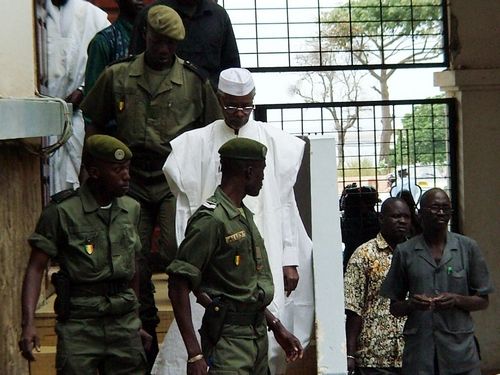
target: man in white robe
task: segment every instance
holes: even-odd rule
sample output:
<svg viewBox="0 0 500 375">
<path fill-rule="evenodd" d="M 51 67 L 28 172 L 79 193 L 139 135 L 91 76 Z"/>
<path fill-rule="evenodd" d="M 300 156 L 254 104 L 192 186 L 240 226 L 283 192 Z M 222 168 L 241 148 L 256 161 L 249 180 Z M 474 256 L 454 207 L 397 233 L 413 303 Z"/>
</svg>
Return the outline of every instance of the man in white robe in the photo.
<svg viewBox="0 0 500 375">
<path fill-rule="evenodd" d="M 46 51 L 46 71 L 41 78 L 42 84 L 41 93 L 45 95 L 60 98 L 73 105 L 72 127 L 73 133 L 69 140 L 50 157 L 50 195 L 54 194 L 62 190 L 79 187 L 79 176 L 84 135 L 84 121 L 78 106 L 83 98 L 84 76 L 87 59 L 87 46 L 96 33 L 110 25 L 105 12 L 85 0 L 45 0 L 37 2 L 37 13 L 40 20 L 43 24 L 42 28 Z M 49 141 L 52 145 L 58 140 L 54 135 Z"/>
<path fill-rule="evenodd" d="M 219 83 L 219 100 L 225 119 L 216 121 L 206 127 L 184 133 L 171 142 L 172 150 L 163 168 L 172 191 L 177 198 L 176 219 L 176 233 L 178 243 L 182 241 L 188 219 L 203 202 L 210 196 L 221 181 L 220 161 L 218 150 L 226 141 L 239 136 L 254 139 L 267 146 L 266 169 L 262 189 L 258 197 L 246 197 L 244 202 L 254 214 L 254 219 L 263 237 L 269 257 L 275 288 L 275 298 L 268 307 L 301 342 L 304 347 L 308 344 L 312 330 L 314 300 L 312 286 L 312 262 L 311 257 L 312 243 L 308 237 L 298 212 L 293 189 L 304 151 L 304 141 L 267 124 L 250 119 L 255 91 L 254 84 L 250 72 L 240 68 L 230 68 L 221 73 Z M 187 356 L 175 321 L 168 332 L 153 369 L 152 374 L 185 374 Z M 284 374 L 286 369 L 284 354 L 271 333 L 269 337 L 269 363 L 272 374 Z M 199 304 L 192 303 L 194 325 L 199 328 L 204 311 Z"/>
</svg>

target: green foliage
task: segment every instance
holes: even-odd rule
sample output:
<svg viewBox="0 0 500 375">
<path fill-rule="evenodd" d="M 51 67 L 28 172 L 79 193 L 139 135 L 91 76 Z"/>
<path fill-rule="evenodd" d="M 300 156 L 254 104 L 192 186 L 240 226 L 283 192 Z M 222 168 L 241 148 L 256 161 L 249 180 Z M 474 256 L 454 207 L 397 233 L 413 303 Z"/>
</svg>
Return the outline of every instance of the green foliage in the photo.
<svg viewBox="0 0 500 375">
<path fill-rule="evenodd" d="M 370 158 L 346 158 L 343 168 L 339 169 L 339 176 L 341 177 L 376 176 L 376 169 L 373 160 Z"/>
<path fill-rule="evenodd" d="M 422 165 L 437 164 L 442 164 L 446 163 L 447 157 L 448 130 L 446 108 L 445 104 L 425 104 L 416 106 L 415 105 L 413 113 L 409 113 L 404 116 L 402 121 L 403 129 L 396 131 L 396 165 L 420 164 Z"/>
<path fill-rule="evenodd" d="M 436 56 L 440 45 L 441 17 L 441 0 L 352 0 L 344 6 L 322 14 L 322 22 L 326 25 L 321 32 L 327 37 L 324 42 L 329 46 L 331 51 L 352 51 L 354 59 L 361 64 L 376 63 L 403 63 L 411 61 L 420 61 L 424 58 L 432 58 Z"/>
</svg>

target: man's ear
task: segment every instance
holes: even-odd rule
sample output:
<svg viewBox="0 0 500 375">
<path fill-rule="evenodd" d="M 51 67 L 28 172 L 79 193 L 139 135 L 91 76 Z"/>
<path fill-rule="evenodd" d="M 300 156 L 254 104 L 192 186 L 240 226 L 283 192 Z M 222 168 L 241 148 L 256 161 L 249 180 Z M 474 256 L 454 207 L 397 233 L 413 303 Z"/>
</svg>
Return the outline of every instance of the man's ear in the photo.
<svg viewBox="0 0 500 375">
<path fill-rule="evenodd" d="M 88 166 L 90 167 L 86 167 L 87 172 L 89 176 L 89 178 L 98 179 L 100 175 L 100 173 L 99 168 L 98 168 L 95 166 Z"/>
<path fill-rule="evenodd" d="M 253 167 L 250 165 L 248 165 L 245 169 L 245 176 L 248 180 L 252 175 L 253 173 Z"/>
</svg>

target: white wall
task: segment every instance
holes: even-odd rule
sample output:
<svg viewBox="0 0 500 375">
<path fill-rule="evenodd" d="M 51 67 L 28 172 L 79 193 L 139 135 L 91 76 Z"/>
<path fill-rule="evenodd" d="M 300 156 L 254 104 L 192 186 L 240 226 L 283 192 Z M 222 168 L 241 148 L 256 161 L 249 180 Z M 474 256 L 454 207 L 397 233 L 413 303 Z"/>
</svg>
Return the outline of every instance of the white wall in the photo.
<svg viewBox="0 0 500 375">
<path fill-rule="evenodd" d="M 2 0 L 0 3 L 0 44 L 1 48 L 0 55 L 0 72 L 2 72 L 0 80 L 0 96 L 21 97 L 33 96 L 34 90 L 36 86 L 35 73 L 35 45 L 33 7 L 33 0 Z"/>
<path fill-rule="evenodd" d="M 346 345 L 344 308 L 342 254 L 336 168 L 336 141 L 331 138 L 311 139 L 311 198 L 313 256 L 314 274 L 316 343 L 317 349 L 317 373 L 322 375 L 345 374 L 347 366 L 346 359 Z"/>
</svg>

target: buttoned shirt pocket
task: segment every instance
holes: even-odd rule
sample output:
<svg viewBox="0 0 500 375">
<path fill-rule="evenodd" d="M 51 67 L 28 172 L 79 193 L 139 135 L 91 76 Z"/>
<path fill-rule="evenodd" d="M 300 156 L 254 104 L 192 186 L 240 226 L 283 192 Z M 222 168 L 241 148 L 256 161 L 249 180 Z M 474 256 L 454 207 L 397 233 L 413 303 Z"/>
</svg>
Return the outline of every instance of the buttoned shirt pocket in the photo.
<svg viewBox="0 0 500 375">
<path fill-rule="evenodd" d="M 106 234 L 104 231 L 91 226 L 75 226 L 68 228 L 68 249 L 62 255 L 61 261 L 66 267 L 71 279 L 76 282 L 81 281 L 85 281 L 94 279 L 100 274 L 107 263 L 108 253 L 108 248 Z"/>
<path fill-rule="evenodd" d="M 111 241 L 111 251 L 115 278 L 123 278 L 128 279 L 133 275 L 135 268 L 135 250 L 136 244 L 139 240 L 134 227 L 130 224 L 124 223 L 110 233 Z"/>
<path fill-rule="evenodd" d="M 183 87 L 183 89 L 177 96 L 171 95 L 167 104 L 169 106 L 168 111 L 164 114 L 170 113 L 170 116 L 166 117 L 162 117 L 162 121 L 167 122 L 166 124 L 162 124 L 161 130 L 163 138 L 170 140 L 182 133 L 200 127 L 200 121 L 203 111 L 201 99 L 197 100 L 194 99 L 199 93 L 188 94 L 183 91 L 189 89 Z"/>
<path fill-rule="evenodd" d="M 454 293 L 462 295 L 468 295 L 468 289 L 467 274 L 465 268 L 457 271 L 451 269 L 448 273 L 448 290 L 450 293 Z"/>
<path fill-rule="evenodd" d="M 144 93 L 141 92 L 139 88 L 134 89 L 129 87 L 123 88 L 115 88 L 114 99 L 114 108 L 116 115 L 116 120 L 118 125 L 117 132 L 118 137 L 126 142 L 129 147 L 144 139 L 144 128 L 147 117 L 147 112 L 148 106 L 145 100 Z"/>
</svg>

